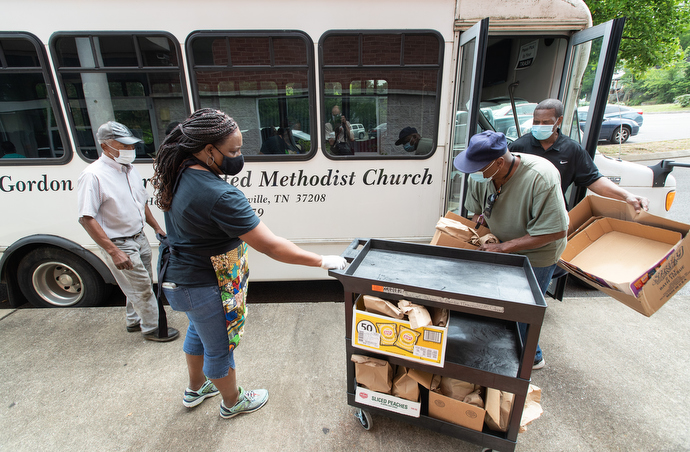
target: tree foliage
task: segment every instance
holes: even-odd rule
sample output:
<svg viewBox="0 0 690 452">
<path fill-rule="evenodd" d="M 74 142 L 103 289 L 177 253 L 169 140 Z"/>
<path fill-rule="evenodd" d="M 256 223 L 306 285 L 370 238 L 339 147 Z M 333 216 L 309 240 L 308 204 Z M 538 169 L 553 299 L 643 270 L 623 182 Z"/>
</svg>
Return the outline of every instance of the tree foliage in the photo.
<svg viewBox="0 0 690 452">
<path fill-rule="evenodd" d="M 690 27 L 690 2 L 686 0 L 585 0 L 592 14 L 594 25 L 616 18 L 626 17 L 626 21 L 618 59 L 623 60 L 626 67 L 636 74 L 642 74 L 647 68 L 672 65 L 683 59 L 683 52 L 679 40 L 679 36 Z"/>
</svg>

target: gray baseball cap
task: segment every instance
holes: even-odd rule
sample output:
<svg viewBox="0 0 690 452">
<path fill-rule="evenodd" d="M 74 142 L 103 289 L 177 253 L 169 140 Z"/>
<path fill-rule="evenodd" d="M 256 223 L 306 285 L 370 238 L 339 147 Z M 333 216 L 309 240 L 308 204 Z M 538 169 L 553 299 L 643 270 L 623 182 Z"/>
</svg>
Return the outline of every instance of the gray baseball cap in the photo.
<svg viewBox="0 0 690 452">
<path fill-rule="evenodd" d="M 114 121 L 110 121 L 98 127 L 97 138 L 99 141 L 112 140 L 116 140 L 123 144 L 128 145 L 143 142 L 143 140 L 134 136 L 130 129 L 120 123 Z"/>
</svg>

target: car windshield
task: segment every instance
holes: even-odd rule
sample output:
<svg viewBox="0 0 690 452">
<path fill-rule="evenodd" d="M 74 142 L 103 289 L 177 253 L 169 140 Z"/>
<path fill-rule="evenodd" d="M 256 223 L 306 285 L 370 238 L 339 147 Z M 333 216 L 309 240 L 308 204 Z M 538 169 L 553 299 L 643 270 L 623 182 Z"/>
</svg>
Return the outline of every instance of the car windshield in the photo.
<svg viewBox="0 0 690 452">
<path fill-rule="evenodd" d="M 480 110 L 495 131 L 506 134 L 511 127 L 515 127 L 514 113 L 510 99 L 506 97 L 483 100 L 480 104 Z M 526 120 L 531 118 L 537 103 L 529 103 L 526 99 L 515 98 L 515 107 L 518 117 L 518 123 L 522 124 Z"/>
</svg>

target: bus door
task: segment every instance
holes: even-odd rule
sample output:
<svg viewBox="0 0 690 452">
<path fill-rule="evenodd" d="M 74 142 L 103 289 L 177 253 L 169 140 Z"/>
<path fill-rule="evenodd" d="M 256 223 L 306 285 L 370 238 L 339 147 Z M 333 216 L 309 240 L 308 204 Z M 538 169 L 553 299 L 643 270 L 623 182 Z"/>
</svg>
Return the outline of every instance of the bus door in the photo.
<svg viewBox="0 0 690 452">
<path fill-rule="evenodd" d="M 613 20 L 579 32 L 571 38 L 566 57 L 564 70 L 558 98 L 564 103 L 564 119 L 561 129 L 563 133 L 580 142 L 586 151 L 594 158 L 611 82 L 614 71 L 625 19 Z M 573 207 L 585 197 L 586 188 L 571 186 L 566 193 L 569 208 Z M 567 278 L 567 274 L 559 278 L 549 291 L 554 298 L 562 300 Z"/>
<path fill-rule="evenodd" d="M 586 151 L 594 158 L 601 128 L 602 120 L 607 101 L 623 30 L 625 19 L 621 17 L 577 33 L 570 40 L 558 98 L 564 103 L 564 119 L 561 129 L 563 133 L 580 142 Z M 571 208 L 584 198 L 586 191 L 586 187 L 570 187 L 568 199 L 568 204 Z"/>
<path fill-rule="evenodd" d="M 464 201 L 464 189 L 467 176 L 455 169 L 453 162 L 455 157 L 466 149 L 470 137 L 476 133 L 477 129 L 481 91 L 488 38 L 489 18 L 485 18 L 460 35 L 457 62 L 454 103 L 452 109 L 453 115 L 451 119 L 452 123 L 448 155 L 446 180 L 445 211 L 450 211 L 465 216 Z"/>
</svg>

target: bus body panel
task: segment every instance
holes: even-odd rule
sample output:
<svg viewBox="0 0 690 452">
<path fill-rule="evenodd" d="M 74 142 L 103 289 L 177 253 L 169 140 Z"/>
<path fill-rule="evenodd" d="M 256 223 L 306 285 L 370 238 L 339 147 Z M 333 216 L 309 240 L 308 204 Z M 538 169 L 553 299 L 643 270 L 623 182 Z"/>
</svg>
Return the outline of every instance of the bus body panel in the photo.
<svg viewBox="0 0 690 452">
<path fill-rule="evenodd" d="M 459 33 L 484 17 L 490 15 L 489 36 L 495 43 L 507 36 L 511 39 L 505 79 L 483 89 L 482 98 L 503 96 L 509 84 L 520 78 L 523 97 L 549 97 L 558 92 L 568 36 L 592 24 L 590 13 L 582 0 L 515 2 L 498 1 L 434 0 L 421 4 L 411 1 L 348 1 L 347 10 L 360 12 L 346 20 L 331 7 L 312 1 L 292 2 L 262 1 L 231 4 L 218 0 L 205 1 L 202 8 L 186 1 L 142 2 L 125 0 L 114 6 L 100 1 L 34 1 L 30 4 L 11 2 L 3 6 L 0 33 L 15 32 L 31 33 L 39 39 L 48 57 L 47 66 L 56 88 L 59 111 L 69 125 L 66 139 L 73 152 L 69 164 L 8 165 L 0 161 L 0 200 L 5 218 L 17 219 L 0 227 L 0 254 L 24 237 L 36 234 L 54 234 L 79 244 L 102 260 L 100 251 L 77 221 L 76 183 L 80 172 L 90 163 L 77 150 L 79 145 L 71 115 L 76 101 L 68 99 L 60 80 L 70 71 L 61 73 L 51 49 L 51 40 L 63 35 L 117 31 L 138 34 L 158 32 L 172 35 L 179 46 L 179 65 L 185 85 L 181 88 L 193 109 L 201 107 L 195 103 L 194 69 L 187 50 L 188 39 L 196 31 L 229 31 L 276 32 L 292 30 L 305 34 L 311 42 L 314 75 L 309 114 L 316 118 L 316 129 L 310 132 L 316 151 L 306 159 L 247 161 L 243 171 L 229 182 L 241 189 L 261 219 L 275 234 L 288 238 L 304 248 L 322 254 L 340 254 L 355 237 L 372 237 L 426 243 L 430 242 L 437 219 L 445 213 L 447 176 L 454 152 L 450 136 L 457 117 L 452 103 L 459 83 L 456 72 Z M 325 151 L 322 118 L 328 115 L 322 99 L 329 97 L 323 85 L 324 67 L 319 58 L 321 38 L 332 31 L 392 32 L 427 31 L 439 34 L 441 55 L 436 126 L 432 138 L 436 149 L 424 158 L 396 158 L 357 156 L 353 159 L 330 158 Z M 327 279 L 322 269 L 285 265 L 252 251 L 252 281 Z M 518 71 L 514 69 L 521 46 L 538 39 L 540 55 L 549 62 Z M 150 180 L 153 170 L 151 161 L 134 162 L 153 198 Z M 159 223 L 163 224 L 163 214 L 150 199 L 151 208 Z M 157 246 L 151 228 L 145 227 L 157 257 Z M 388 140 L 396 141 L 399 130 L 388 130 Z M 559 36 L 551 47 L 549 36 Z"/>
</svg>

